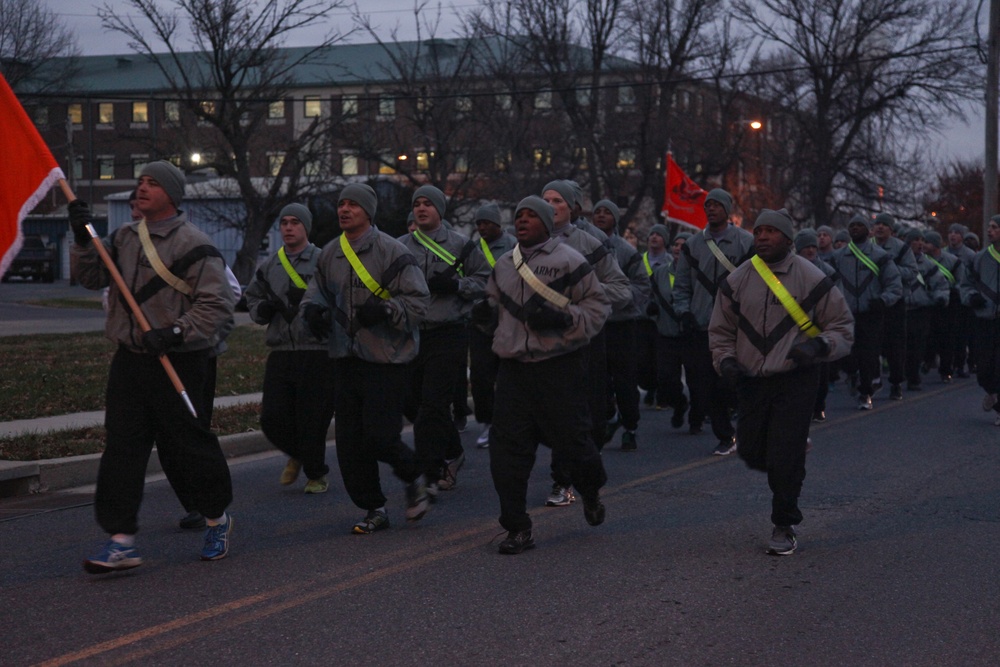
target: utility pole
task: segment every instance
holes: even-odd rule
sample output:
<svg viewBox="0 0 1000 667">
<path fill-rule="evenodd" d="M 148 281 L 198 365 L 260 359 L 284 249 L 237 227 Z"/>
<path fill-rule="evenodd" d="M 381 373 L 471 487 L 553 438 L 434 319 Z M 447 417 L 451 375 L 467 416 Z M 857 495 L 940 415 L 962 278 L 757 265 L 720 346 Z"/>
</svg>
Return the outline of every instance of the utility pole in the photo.
<svg viewBox="0 0 1000 667">
<path fill-rule="evenodd" d="M 981 237 L 985 240 L 987 227 L 991 216 L 997 212 L 998 166 L 998 95 L 1000 95 L 1000 0 L 991 0 L 990 5 L 986 96 L 985 131 L 985 158 L 983 214 Z"/>
</svg>

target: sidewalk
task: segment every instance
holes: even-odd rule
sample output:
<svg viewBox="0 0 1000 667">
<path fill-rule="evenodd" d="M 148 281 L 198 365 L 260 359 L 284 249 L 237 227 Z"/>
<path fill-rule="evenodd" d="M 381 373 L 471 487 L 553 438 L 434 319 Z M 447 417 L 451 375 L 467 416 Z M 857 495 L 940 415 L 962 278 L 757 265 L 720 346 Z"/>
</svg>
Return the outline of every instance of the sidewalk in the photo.
<svg viewBox="0 0 1000 667">
<path fill-rule="evenodd" d="M 0 461 L 0 498 L 27 495 L 91 485 L 96 481 L 101 454 L 86 455 L 34 461 Z M 104 411 L 96 411 L 66 415 L 0 423 L 0 437 L 36 432 L 89 427 L 103 424 Z M 271 450 L 277 452 L 260 430 L 220 437 L 220 443 L 227 459 L 250 455 Z M 226 407 L 243 403 L 260 402 L 261 393 L 236 396 L 216 397 L 215 407 Z M 151 456 L 146 475 L 153 475 L 162 472 L 157 455 Z M 334 422 L 331 421 L 327 436 L 328 440 L 334 439 Z"/>
</svg>

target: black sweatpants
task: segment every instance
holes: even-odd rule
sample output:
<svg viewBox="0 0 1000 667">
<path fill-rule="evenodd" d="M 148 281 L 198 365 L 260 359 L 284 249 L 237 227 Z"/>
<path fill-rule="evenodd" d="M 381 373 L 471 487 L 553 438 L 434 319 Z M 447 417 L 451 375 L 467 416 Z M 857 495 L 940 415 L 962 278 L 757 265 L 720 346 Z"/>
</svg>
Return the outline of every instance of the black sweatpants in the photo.
<svg viewBox="0 0 1000 667">
<path fill-rule="evenodd" d="M 858 390 L 861 395 L 871 395 L 873 380 L 880 375 L 879 361 L 882 321 L 882 314 L 869 312 L 855 314 L 855 333 L 854 342 L 850 355 L 843 360 L 843 368 L 849 374 L 858 373 L 859 377 Z"/>
<path fill-rule="evenodd" d="M 639 404 L 639 392 L 637 384 L 637 321 L 632 319 L 620 321 L 609 321 L 605 324 L 607 364 L 607 403 L 610 413 L 604 413 L 609 418 L 613 417 L 616 406 L 623 427 L 627 430 L 633 431 L 637 429 L 640 417 Z"/>
<path fill-rule="evenodd" d="M 360 508 L 367 510 L 379 509 L 385 505 L 386 499 L 380 484 L 379 461 L 389 464 L 398 478 L 407 483 L 417 479 L 421 473 L 414 452 L 401 440 L 404 392 L 407 376 L 406 366 L 402 364 L 378 364 L 351 357 L 335 360 L 336 376 L 350 380 L 339 383 L 336 398 L 336 415 L 335 429 L 337 459 L 345 487 L 353 503 Z"/>
<path fill-rule="evenodd" d="M 456 458 L 463 453 L 460 437 L 454 424 L 451 407 L 455 398 L 459 369 L 466 366 L 468 333 L 464 324 L 449 324 L 443 326 L 420 330 L 419 352 L 417 357 L 410 365 L 410 379 L 412 396 L 416 407 L 413 432 L 416 453 L 422 470 L 430 484 L 442 478 L 445 461 Z"/>
<path fill-rule="evenodd" d="M 500 502 L 500 524 L 508 531 L 530 530 L 532 523 L 527 511 L 526 499 L 529 477 L 535 461 L 538 442 L 544 442 L 552 448 L 553 456 L 564 462 L 569 470 L 570 482 L 585 499 L 594 495 L 608 481 L 600 453 L 594 444 L 586 394 L 580 390 L 586 379 L 586 354 L 579 350 L 547 360 L 525 363 L 501 358 L 498 370 L 494 419 L 491 430 L 490 463 L 491 474 Z"/>
<path fill-rule="evenodd" d="M 907 310 L 906 339 L 906 358 L 905 370 L 906 380 L 909 385 L 921 385 L 920 367 L 924 359 L 930 333 L 933 308 L 926 307 Z"/>
<path fill-rule="evenodd" d="M 105 420 L 106 446 L 100 462 L 95 499 L 95 515 L 100 526 L 109 534 L 134 534 L 138 532 L 138 513 L 143 496 L 146 468 L 154 442 L 176 462 L 176 471 L 191 494 L 192 507 L 206 517 L 221 517 L 232 500 L 232 483 L 227 463 L 216 436 L 201 418 L 193 417 L 169 380 L 158 358 L 149 354 L 134 353 L 120 346 L 112 360 L 107 387 Z M 208 387 L 210 350 L 172 354 L 168 356 L 196 409 L 204 404 Z"/>
<path fill-rule="evenodd" d="M 492 336 L 481 331 L 475 327 L 469 327 L 470 374 L 470 381 L 476 421 L 482 424 L 491 424 L 493 420 L 493 410 L 496 378 L 499 359 L 492 350 Z"/>
<path fill-rule="evenodd" d="M 974 360 L 977 370 L 977 383 L 988 393 L 1000 393 L 1000 319 L 989 320 L 975 317 L 972 329 L 975 334 L 975 342 L 973 349 L 977 355 Z"/>
<path fill-rule="evenodd" d="M 686 362 L 685 341 L 678 337 L 668 337 L 658 335 L 656 356 L 657 366 L 657 405 L 662 406 L 668 405 L 677 408 L 687 407 L 687 399 L 684 394 L 682 371 Z M 701 413 L 699 424 L 704 421 L 704 412 Z"/>
<path fill-rule="evenodd" d="M 305 475 L 310 479 L 318 479 L 330 472 L 325 460 L 327 434 L 335 408 L 335 363 L 326 350 L 287 351 L 275 349 L 267 357 L 263 386 L 261 428 L 268 440 L 288 456 L 301 462 Z"/>
<path fill-rule="evenodd" d="M 659 397 L 658 355 L 659 351 L 658 342 L 659 334 L 655 321 L 645 317 L 640 317 L 637 322 L 637 381 L 639 388 L 649 392 L 653 392 L 659 404 L 663 404 Z"/>
<path fill-rule="evenodd" d="M 600 333 L 593 337 L 587 346 L 576 351 L 584 358 L 584 381 L 577 385 L 576 391 L 584 397 L 588 417 L 591 421 L 591 439 L 599 451 L 603 448 L 606 425 L 607 396 L 606 389 L 607 366 L 606 329 L 602 329 Z M 562 459 L 562 453 L 553 447 L 551 461 L 551 476 L 555 484 L 564 487 L 572 487 L 572 463 Z M 546 445 L 551 444 L 546 441 L 541 441 Z"/>
<path fill-rule="evenodd" d="M 739 380 L 737 386 L 739 413 L 737 424 L 737 441 L 738 453 L 751 469 L 766 472 L 772 495 L 771 523 L 780 527 L 801 524 L 802 515 L 797 503 L 804 478 L 807 442 L 819 379 L 818 367 L 814 366 L 768 377 L 746 377 Z"/>
<path fill-rule="evenodd" d="M 705 414 L 709 416 L 713 433 L 719 441 L 729 441 L 735 433 L 729 411 L 736 406 L 735 392 L 724 385 L 713 367 L 707 332 L 696 332 L 688 342 L 686 359 L 688 363 L 687 381 L 691 397 L 691 413 L 689 417 L 690 424 L 700 426 L 704 420 Z"/>
<path fill-rule="evenodd" d="M 907 353 L 906 349 L 907 337 L 907 313 L 904 301 L 900 298 L 900 301 L 885 310 L 883 320 L 882 353 L 887 359 L 889 370 L 889 382 L 894 385 L 902 383 L 906 378 L 905 368 Z"/>
</svg>

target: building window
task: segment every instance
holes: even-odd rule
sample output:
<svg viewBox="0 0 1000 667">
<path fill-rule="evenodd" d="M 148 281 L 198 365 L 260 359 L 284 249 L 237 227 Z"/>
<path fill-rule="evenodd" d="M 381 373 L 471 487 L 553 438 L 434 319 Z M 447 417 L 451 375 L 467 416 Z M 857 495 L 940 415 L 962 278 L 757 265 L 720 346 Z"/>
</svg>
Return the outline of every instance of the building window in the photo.
<svg viewBox="0 0 1000 667">
<path fill-rule="evenodd" d="M 132 112 L 131 123 L 149 123 L 148 112 L 148 102 L 132 102 Z"/>
<path fill-rule="evenodd" d="M 75 157 L 73 161 L 72 169 L 73 179 L 79 180 L 83 178 L 83 157 Z"/>
<path fill-rule="evenodd" d="M 73 125 L 82 125 L 82 104 L 68 104 L 67 114 L 70 121 Z"/>
<path fill-rule="evenodd" d="M 180 122 L 180 103 L 176 101 L 168 101 L 164 103 L 164 114 L 166 122 L 175 123 Z"/>
<path fill-rule="evenodd" d="M 587 147 L 578 147 L 573 151 L 574 158 L 574 162 L 577 168 L 583 170 L 588 170 Z"/>
<path fill-rule="evenodd" d="M 114 107 L 112 103 L 99 103 L 98 108 L 98 123 L 102 125 L 111 125 L 114 121 Z"/>
<path fill-rule="evenodd" d="M 543 148 L 535 148 L 533 151 L 533 164 L 535 169 L 538 170 L 545 169 L 551 165 L 552 159 L 551 150 Z"/>
<path fill-rule="evenodd" d="M 509 171 L 512 160 L 512 156 L 510 152 L 498 152 L 494 154 L 494 170 L 498 172 L 505 172 Z"/>
<path fill-rule="evenodd" d="M 48 107 L 44 106 L 38 106 L 33 108 L 33 119 L 36 126 L 43 127 L 47 126 L 49 121 L 48 111 Z"/>
<path fill-rule="evenodd" d="M 282 168 L 285 157 L 285 152 L 281 151 L 276 151 L 274 152 L 268 152 L 267 156 L 268 162 L 268 173 L 272 176 L 277 176 Z"/>
<path fill-rule="evenodd" d="M 321 117 L 322 111 L 321 98 L 317 95 L 308 95 L 304 97 L 304 116 L 307 118 L 316 118 Z"/>
<path fill-rule="evenodd" d="M 536 93 L 534 99 L 534 108 L 537 110 L 552 110 L 552 91 L 541 91 Z"/>
<path fill-rule="evenodd" d="M 396 173 L 395 164 L 395 153 L 388 151 L 383 151 L 379 156 L 379 163 L 378 174 L 390 175 Z"/>
<path fill-rule="evenodd" d="M 354 176 L 359 174 L 359 166 L 358 155 L 346 153 L 341 155 L 341 174 L 344 176 Z"/>
<path fill-rule="evenodd" d="M 469 162 L 467 153 L 460 151 L 455 154 L 455 161 L 454 172 L 464 174 L 469 172 Z"/>
<path fill-rule="evenodd" d="M 312 159 L 305 162 L 302 172 L 303 176 L 308 177 L 317 177 L 321 175 L 322 169 L 322 165 L 320 159 Z"/>
<path fill-rule="evenodd" d="M 509 112 L 512 110 L 513 106 L 512 96 L 509 94 L 500 94 L 496 96 L 496 104 L 499 109 L 504 112 Z"/>
<path fill-rule="evenodd" d="M 359 111 L 359 103 L 357 95 L 342 96 L 341 105 L 341 113 L 344 119 L 349 120 L 353 120 L 357 118 Z"/>
<path fill-rule="evenodd" d="M 138 179 L 141 171 L 149 162 L 149 155 L 135 155 L 131 157 L 132 171 L 133 178 Z"/>
<path fill-rule="evenodd" d="M 114 180 L 115 172 L 114 156 L 100 156 L 97 158 L 98 168 L 98 175 L 100 180 Z"/>
<path fill-rule="evenodd" d="M 591 89 L 587 88 L 581 88 L 576 91 L 576 101 L 578 105 L 585 107 L 590 106 L 592 99 L 592 93 Z"/>
<path fill-rule="evenodd" d="M 393 119 L 396 114 L 396 102 L 395 97 L 384 95 L 379 97 L 378 104 L 378 119 L 385 120 Z"/>
<path fill-rule="evenodd" d="M 434 156 L 434 152 L 420 151 L 416 153 L 416 160 L 417 170 L 426 172 L 430 170 L 430 161 Z"/>
<path fill-rule="evenodd" d="M 617 90 L 617 106 L 620 108 L 629 108 L 635 106 L 636 103 L 635 90 L 632 86 L 620 86 Z"/>
<path fill-rule="evenodd" d="M 620 169 L 633 169 L 635 166 L 636 152 L 634 148 L 623 148 L 618 151 L 617 166 Z"/>
<path fill-rule="evenodd" d="M 283 99 L 278 101 L 272 102 L 268 105 L 268 113 L 267 118 L 270 120 L 283 120 L 285 117 L 285 103 Z"/>
<path fill-rule="evenodd" d="M 473 110 L 473 101 L 471 97 L 467 96 L 461 96 L 456 98 L 455 107 L 456 112 L 460 117 L 470 114 Z"/>
</svg>

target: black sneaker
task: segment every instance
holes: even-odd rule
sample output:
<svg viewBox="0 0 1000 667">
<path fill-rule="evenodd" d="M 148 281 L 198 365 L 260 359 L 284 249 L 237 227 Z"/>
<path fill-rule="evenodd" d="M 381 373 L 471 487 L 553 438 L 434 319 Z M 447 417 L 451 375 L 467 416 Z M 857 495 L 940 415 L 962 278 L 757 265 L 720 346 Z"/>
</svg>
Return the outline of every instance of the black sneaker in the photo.
<svg viewBox="0 0 1000 667">
<path fill-rule="evenodd" d="M 726 456 L 731 454 L 736 451 L 737 448 L 735 436 L 728 439 L 720 440 L 712 455 L 721 456 Z"/>
<path fill-rule="evenodd" d="M 179 527 L 184 530 L 193 530 L 204 529 L 207 525 L 204 516 L 197 511 L 191 511 L 179 521 Z"/>
<path fill-rule="evenodd" d="M 652 407 L 655 402 L 655 392 L 651 391 L 647 391 L 643 399 L 643 404 L 648 407 Z"/>
<path fill-rule="evenodd" d="M 389 518 L 386 511 L 377 510 L 369 510 L 364 518 L 352 527 L 353 534 L 369 534 L 390 528 Z"/>
<path fill-rule="evenodd" d="M 530 530 L 525 530 L 521 531 L 509 531 L 507 536 L 499 545 L 498 551 L 502 554 L 513 555 L 519 554 L 528 549 L 534 548 L 535 544 Z"/>
<path fill-rule="evenodd" d="M 824 410 L 816 410 L 813 415 L 812 420 L 814 422 L 821 423 L 826 421 L 826 416 Z"/>
<path fill-rule="evenodd" d="M 459 433 L 464 433 L 467 428 L 468 420 L 466 415 L 460 415 L 455 417 L 453 421 L 456 429 Z"/>
<path fill-rule="evenodd" d="M 636 435 L 634 431 L 624 431 L 621 441 L 621 450 L 629 452 L 636 451 L 637 447 Z"/>
<path fill-rule="evenodd" d="M 767 553 L 771 555 L 789 555 L 793 554 L 797 547 L 797 542 L 795 530 L 792 526 L 774 526 L 768 547 Z"/>
<path fill-rule="evenodd" d="M 671 420 L 671 425 L 674 429 L 683 427 L 685 415 L 687 410 L 687 406 L 686 402 L 682 402 L 675 407 Z"/>
<path fill-rule="evenodd" d="M 604 522 L 606 513 L 605 507 L 600 499 L 599 492 L 595 492 L 591 498 L 583 497 L 584 516 L 588 524 L 592 526 L 599 526 Z"/>
<path fill-rule="evenodd" d="M 891 384 L 890 390 L 889 399 L 894 400 L 901 401 L 903 398 L 902 389 L 900 384 Z"/>
</svg>

